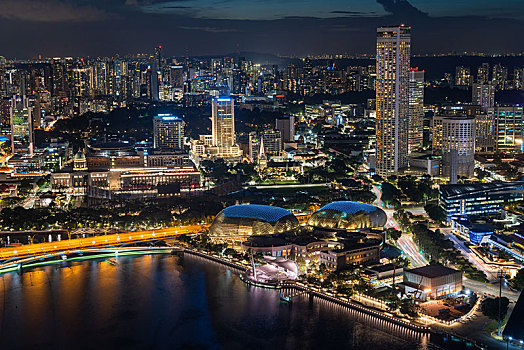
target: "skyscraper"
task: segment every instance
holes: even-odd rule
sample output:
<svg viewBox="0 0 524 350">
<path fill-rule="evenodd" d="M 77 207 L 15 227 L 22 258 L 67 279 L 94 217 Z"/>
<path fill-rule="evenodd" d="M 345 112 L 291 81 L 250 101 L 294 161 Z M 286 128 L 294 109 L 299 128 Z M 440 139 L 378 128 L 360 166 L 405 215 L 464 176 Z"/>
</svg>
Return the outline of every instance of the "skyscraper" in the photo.
<svg viewBox="0 0 524 350">
<path fill-rule="evenodd" d="M 12 146 L 11 148 L 14 155 L 33 155 L 34 141 L 32 115 L 32 109 L 29 105 L 28 100 L 25 96 L 13 96 L 10 113 L 11 118 L 10 122 L 11 126 L 11 138 Z"/>
<path fill-rule="evenodd" d="M 477 72 L 477 78 L 476 82 L 480 84 L 485 84 L 489 82 L 489 74 L 490 68 L 489 63 L 483 63 L 482 65 L 478 67 Z"/>
<path fill-rule="evenodd" d="M 409 74 L 409 129 L 409 135 L 408 152 L 411 153 L 415 151 L 423 145 L 423 129 L 424 107 L 424 76 L 425 72 L 416 68 L 412 68 Z"/>
<path fill-rule="evenodd" d="M 452 179 L 458 176 L 472 177 L 474 169 L 475 137 L 475 116 L 435 116 L 433 119 L 433 148 L 434 152 L 442 154 L 442 175 Z"/>
<path fill-rule="evenodd" d="M 456 68 L 455 81 L 455 85 L 460 86 L 469 86 L 471 82 L 471 78 L 470 67 L 458 66 Z"/>
<path fill-rule="evenodd" d="M 376 172 L 383 177 L 397 173 L 399 169 L 407 167 L 408 163 L 408 134 L 409 102 L 408 91 L 409 87 L 411 28 L 402 25 L 397 27 L 381 27 L 377 29 L 376 86 Z"/>
<path fill-rule="evenodd" d="M 275 128 L 281 132 L 282 140 L 283 141 L 285 142 L 294 141 L 295 131 L 295 117 L 293 116 L 282 116 L 284 117 L 280 117 L 276 118 L 275 124 Z"/>
<path fill-rule="evenodd" d="M 5 97 L 0 99 L 0 134 L 11 134 L 11 106 L 12 102 L 10 98 Z"/>
<path fill-rule="evenodd" d="M 239 152 L 238 146 L 236 144 L 234 109 L 234 100 L 230 97 L 220 97 L 212 99 L 212 130 L 213 146 L 216 147 L 217 156 L 225 157 L 232 156 L 237 156 Z"/>
<path fill-rule="evenodd" d="M 476 83 L 472 83 L 472 102 L 474 105 L 478 105 L 482 107 L 494 107 L 495 101 L 495 88 L 492 84 L 488 83 L 484 84 Z"/>
<path fill-rule="evenodd" d="M 154 148 L 171 149 L 182 149 L 183 147 L 184 128 L 182 119 L 178 117 L 168 114 L 161 114 L 153 118 L 154 144 Z"/>
</svg>

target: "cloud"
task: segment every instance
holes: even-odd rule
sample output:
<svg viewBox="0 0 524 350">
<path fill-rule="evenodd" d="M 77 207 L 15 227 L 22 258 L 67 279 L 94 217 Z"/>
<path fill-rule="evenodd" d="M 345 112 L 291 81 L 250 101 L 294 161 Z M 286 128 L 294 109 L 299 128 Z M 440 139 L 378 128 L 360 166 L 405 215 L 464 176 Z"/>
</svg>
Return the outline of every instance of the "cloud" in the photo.
<svg viewBox="0 0 524 350">
<path fill-rule="evenodd" d="M 7 19 L 35 22 L 85 22 L 104 21 L 115 16 L 89 5 L 78 6 L 68 2 L 56 0 L 0 0 L 0 17 Z"/>
<path fill-rule="evenodd" d="M 228 28 L 206 27 L 192 26 L 179 26 L 178 28 L 186 30 L 205 31 L 203 32 L 214 33 L 224 33 L 235 32 L 239 32 L 239 30 L 238 29 Z"/>
<path fill-rule="evenodd" d="M 377 0 L 377 4 L 378 3 L 383 6 L 384 10 L 394 15 L 401 16 L 428 16 L 428 14 L 421 11 L 415 7 L 410 3 L 406 0 Z"/>
<path fill-rule="evenodd" d="M 331 11 L 330 13 L 335 14 L 344 14 L 357 15 L 366 14 L 365 12 L 355 11 L 354 11 L 336 10 L 335 11 Z"/>
</svg>

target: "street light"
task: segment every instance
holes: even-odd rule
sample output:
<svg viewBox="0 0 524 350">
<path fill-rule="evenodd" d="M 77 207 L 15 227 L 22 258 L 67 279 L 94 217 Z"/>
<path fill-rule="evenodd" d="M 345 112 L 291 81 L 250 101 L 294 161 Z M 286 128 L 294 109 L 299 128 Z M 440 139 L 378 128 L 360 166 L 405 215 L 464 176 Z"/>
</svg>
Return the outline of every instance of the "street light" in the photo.
<svg viewBox="0 0 524 350">
<path fill-rule="evenodd" d="M 502 269 L 498 271 L 497 276 L 500 280 L 499 287 L 499 304 L 498 323 L 498 336 L 501 336 L 501 301 L 502 285 L 502 281 L 504 277 L 504 273 Z"/>
</svg>

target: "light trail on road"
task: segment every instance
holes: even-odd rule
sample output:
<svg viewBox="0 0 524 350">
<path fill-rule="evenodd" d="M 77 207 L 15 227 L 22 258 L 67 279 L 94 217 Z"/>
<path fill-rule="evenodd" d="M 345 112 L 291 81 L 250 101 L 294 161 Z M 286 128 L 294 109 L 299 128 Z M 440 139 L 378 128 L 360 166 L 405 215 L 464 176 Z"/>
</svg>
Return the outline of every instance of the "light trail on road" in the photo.
<svg viewBox="0 0 524 350">
<path fill-rule="evenodd" d="M 401 249 L 404 253 L 410 259 L 412 267 L 420 267 L 428 265 L 429 263 L 425 257 L 421 254 L 416 244 L 413 240 L 412 234 L 403 234 L 399 239 L 397 243 L 397 247 Z"/>
</svg>

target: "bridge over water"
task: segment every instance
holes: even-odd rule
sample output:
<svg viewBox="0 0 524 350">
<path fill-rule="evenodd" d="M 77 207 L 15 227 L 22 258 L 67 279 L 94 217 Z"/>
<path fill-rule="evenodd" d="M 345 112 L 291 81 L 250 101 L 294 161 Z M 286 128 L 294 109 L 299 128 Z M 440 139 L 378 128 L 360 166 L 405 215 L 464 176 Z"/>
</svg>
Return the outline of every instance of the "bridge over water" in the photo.
<svg viewBox="0 0 524 350">
<path fill-rule="evenodd" d="M 41 256 L 52 253 L 94 248 L 121 245 L 132 243 L 152 241 L 175 237 L 180 235 L 198 233 L 209 226 L 209 224 L 197 224 L 178 227 L 172 227 L 161 229 L 111 234 L 91 237 L 33 244 L 22 245 L 11 247 L 0 248 L 0 260 L 4 260 L 32 256 Z"/>
</svg>

